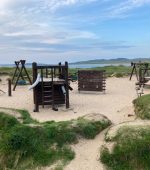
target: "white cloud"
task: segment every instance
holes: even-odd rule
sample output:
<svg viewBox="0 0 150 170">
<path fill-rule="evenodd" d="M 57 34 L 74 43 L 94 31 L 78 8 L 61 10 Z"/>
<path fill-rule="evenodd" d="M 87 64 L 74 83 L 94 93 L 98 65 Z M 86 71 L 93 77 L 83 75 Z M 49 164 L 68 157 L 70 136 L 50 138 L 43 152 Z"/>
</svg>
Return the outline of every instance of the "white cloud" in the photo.
<svg viewBox="0 0 150 170">
<path fill-rule="evenodd" d="M 56 9 L 63 6 L 67 6 L 77 4 L 88 3 L 93 2 L 98 0 L 50 0 L 52 1 L 46 0 L 45 3 L 45 5 L 51 9 L 51 10 L 55 10 Z"/>
<path fill-rule="evenodd" d="M 109 8 L 108 11 L 109 11 L 108 16 L 111 18 L 121 17 L 125 15 L 123 14 L 127 14 L 127 12 L 132 10 L 136 8 L 138 8 L 144 5 L 149 4 L 150 4 L 150 0 L 126 0 L 122 2 Z"/>
<path fill-rule="evenodd" d="M 37 52 L 41 51 L 41 54 L 45 52 L 49 53 L 53 51 L 53 53 L 58 53 L 63 52 L 66 54 L 70 54 L 74 50 L 81 54 L 79 51 L 83 49 L 82 53 L 86 52 L 85 48 L 92 49 L 87 44 L 101 39 L 101 35 L 99 33 L 95 33 L 96 28 L 89 28 L 83 25 L 85 24 L 91 24 L 91 19 L 94 23 L 94 17 L 105 17 L 110 19 L 112 17 L 114 18 L 119 17 L 134 9 L 142 6 L 146 4 L 150 3 L 150 0 L 130 0 L 120 1 L 114 2 L 114 0 L 50 0 L 0 0 L 0 40 L 0 48 L 3 53 L 8 53 L 9 50 L 14 52 L 15 50 L 17 55 L 18 50 L 24 52 L 32 51 Z M 83 13 L 81 13 L 81 17 L 77 17 L 78 13 L 77 12 L 73 14 L 67 15 L 63 15 L 62 9 L 66 9 L 65 10 L 83 6 L 88 4 L 88 10 L 90 10 L 90 3 L 96 2 L 101 9 L 96 13 L 92 12 L 96 15 L 91 15 L 90 12 L 84 9 Z M 119 46 L 116 43 L 114 46 L 107 44 L 99 45 L 99 48 L 120 48 L 129 47 L 123 44 Z M 88 54 L 94 54 L 94 44 L 92 47 L 93 51 Z M 100 5 L 104 6 L 104 10 Z M 112 6 L 112 1 L 115 5 Z M 84 10 L 87 13 L 84 14 Z"/>
</svg>

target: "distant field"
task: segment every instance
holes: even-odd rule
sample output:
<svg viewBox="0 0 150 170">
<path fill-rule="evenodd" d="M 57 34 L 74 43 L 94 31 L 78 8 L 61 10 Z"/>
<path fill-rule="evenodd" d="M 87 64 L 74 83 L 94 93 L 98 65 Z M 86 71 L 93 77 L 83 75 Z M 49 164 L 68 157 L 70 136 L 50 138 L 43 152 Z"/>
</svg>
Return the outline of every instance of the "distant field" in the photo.
<svg viewBox="0 0 150 170">
<path fill-rule="evenodd" d="M 131 71 L 131 67 L 127 66 L 119 65 L 121 66 L 108 66 L 100 67 L 90 68 L 90 71 L 91 69 L 94 70 L 106 70 L 106 75 L 109 76 L 113 76 L 120 77 L 127 76 L 129 75 Z M 15 70 L 15 68 L 9 67 L 0 67 L 0 75 L 7 75 L 12 76 Z M 72 75 L 77 75 L 77 73 L 79 69 L 75 68 L 76 69 L 70 68 L 69 70 L 69 74 Z M 31 75 L 32 75 L 32 70 L 31 68 L 27 68 L 28 73 Z M 87 69 L 88 71 L 89 69 L 89 68 Z M 85 68 L 84 69 L 85 71 Z"/>
<path fill-rule="evenodd" d="M 92 69 L 93 70 L 106 70 L 106 75 L 107 77 L 112 76 L 119 77 L 128 76 L 130 73 L 132 68 L 128 66 L 125 66 L 122 65 L 118 66 L 110 66 L 98 67 L 92 68 Z M 83 70 L 81 69 L 69 69 L 70 74 L 77 74 L 78 70 Z M 91 68 L 89 69 L 89 68 L 85 70 L 87 70 L 91 70 L 91 69 Z"/>
</svg>

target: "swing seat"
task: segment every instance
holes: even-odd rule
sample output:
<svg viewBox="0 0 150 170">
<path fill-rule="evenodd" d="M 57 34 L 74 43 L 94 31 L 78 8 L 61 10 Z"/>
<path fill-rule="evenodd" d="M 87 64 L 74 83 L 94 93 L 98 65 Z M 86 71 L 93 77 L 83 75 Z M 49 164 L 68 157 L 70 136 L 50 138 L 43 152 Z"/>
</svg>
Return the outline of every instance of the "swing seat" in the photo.
<svg viewBox="0 0 150 170">
<path fill-rule="evenodd" d="M 25 80 L 18 80 L 17 84 L 20 85 L 26 85 L 27 84 Z"/>
</svg>

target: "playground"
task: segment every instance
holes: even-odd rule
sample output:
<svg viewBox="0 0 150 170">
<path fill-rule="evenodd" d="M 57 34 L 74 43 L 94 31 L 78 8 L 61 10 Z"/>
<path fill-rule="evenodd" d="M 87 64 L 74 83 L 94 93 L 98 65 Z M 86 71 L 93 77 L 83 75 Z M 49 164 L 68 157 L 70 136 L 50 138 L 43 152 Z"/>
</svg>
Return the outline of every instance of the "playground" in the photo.
<svg viewBox="0 0 150 170">
<path fill-rule="evenodd" d="M 70 106 L 67 110 L 65 105 L 61 105 L 61 107 L 59 107 L 57 112 L 52 109 L 51 105 L 44 106 L 44 108 L 40 107 L 40 112 L 33 112 L 34 105 L 33 104 L 33 91 L 28 89 L 31 85 L 21 86 L 17 86 L 16 91 L 12 92 L 12 96 L 8 97 L 6 93 L 5 94 L 1 94 L 0 101 L 2 107 L 22 109 L 25 109 L 29 111 L 32 117 L 40 121 L 54 120 L 58 121 L 67 120 L 91 113 L 100 113 L 106 115 L 110 119 L 117 123 L 127 120 L 133 119 L 134 116 L 128 117 L 128 114 L 133 114 L 133 110 L 132 103 L 133 99 L 137 98 L 135 87 L 136 80 L 134 76 L 130 82 L 127 78 L 117 78 L 111 77 L 113 78 L 107 78 L 107 89 L 105 93 L 101 92 L 80 92 L 79 94 L 78 87 L 78 82 L 71 82 L 70 86 L 74 89 L 70 93 Z M 7 92 L 8 88 L 7 81 L 7 76 L 2 77 L 1 88 L 3 91 Z M 145 93 L 149 92 L 145 88 Z"/>
<path fill-rule="evenodd" d="M 51 103 L 46 105 L 40 101 L 39 103 L 38 110 L 33 110 L 38 106 L 34 107 L 36 101 L 34 95 L 38 95 L 40 91 L 35 92 L 33 86 L 38 87 L 37 84 L 41 87 L 37 90 L 41 90 L 42 85 L 47 81 L 48 75 L 44 70 L 46 66 L 37 66 L 34 68 L 43 69 L 39 71 L 40 75 L 38 76 L 37 70 L 35 73 L 35 78 L 33 75 L 35 81 L 26 85 L 17 85 L 15 91 L 12 91 L 12 96 L 8 97 L 8 76 L 1 76 L 0 88 L 6 93 L 1 92 L 0 102 L 2 107 L 6 108 L 23 109 L 27 110 L 30 114 L 32 118 L 40 122 L 50 121 L 54 120 L 58 122 L 61 121 L 76 119 L 79 117 L 86 115 L 103 115 L 107 117 L 112 123 L 115 128 L 124 122 L 134 121 L 136 125 L 136 118 L 132 101 L 138 97 L 139 97 L 135 85 L 138 81 L 135 75 L 133 75 L 131 80 L 129 80 L 130 76 L 118 78 L 114 77 L 110 77 L 105 80 L 104 77 L 97 79 L 97 77 L 94 77 L 94 83 L 98 82 L 102 81 L 102 84 L 96 84 L 94 91 L 87 91 L 85 90 L 91 88 L 91 84 L 86 84 L 83 80 L 85 79 L 84 74 L 81 77 L 81 84 L 79 85 L 78 81 L 73 81 L 67 82 L 68 80 L 64 79 L 59 85 L 64 86 L 68 85 L 74 90 L 69 91 L 69 104 L 66 98 L 66 88 L 64 91 L 64 96 L 63 101 L 61 98 L 57 112 L 52 106 L 54 105 Z M 73 150 L 75 151 L 76 155 L 75 159 L 68 164 L 65 168 L 65 170 L 95 169 L 96 170 L 103 169 L 103 165 L 99 161 L 99 151 L 100 147 L 104 144 L 104 136 L 106 131 L 101 132 L 103 133 L 98 134 L 94 140 L 80 139 L 79 143 L 72 146 Z M 49 66 L 48 69 L 54 69 L 49 71 L 52 73 L 57 72 L 54 68 L 58 68 L 55 66 Z M 144 94 L 149 94 L 149 88 L 144 88 Z M 55 75 L 50 79 L 55 84 Z M 87 80 L 92 81 L 92 76 L 89 80 L 87 77 Z M 62 65 L 62 68 L 67 68 L 66 66 Z M 44 97 L 40 93 L 40 98 Z M 49 170 L 49 167 L 46 167 L 45 169 Z M 45 74 L 45 78 L 41 78 Z M 13 112 L 14 115 L 18 113 Z M 62 88 L 59 89 L 63 92 Z M 140 78 L 143 80 L 143 77 Z M 143 81 L 140 82 L 143 83 Z"/>
</svg>

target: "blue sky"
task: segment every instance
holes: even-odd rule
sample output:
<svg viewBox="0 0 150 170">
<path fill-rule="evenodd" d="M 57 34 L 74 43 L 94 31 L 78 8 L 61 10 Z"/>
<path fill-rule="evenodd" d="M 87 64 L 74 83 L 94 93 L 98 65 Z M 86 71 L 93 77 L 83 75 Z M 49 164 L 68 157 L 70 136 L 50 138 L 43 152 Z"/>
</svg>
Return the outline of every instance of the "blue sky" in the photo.
<svg viewBox="0 0 150 170">
<path fill-rule="evenodd" d="M 15 60 L 24 59 L 28 62 L 57 63 L 60 61 L 67 61 L 72 62 L 76 61 L 93 59 L 125 57 L 127 58 L 144 57 L 150 57 L 150 46 L 149 48 L 150 40 L 150 0 L 1 0 L 0 5 L 0 63 L 11 63 Z"/>
</svg>

